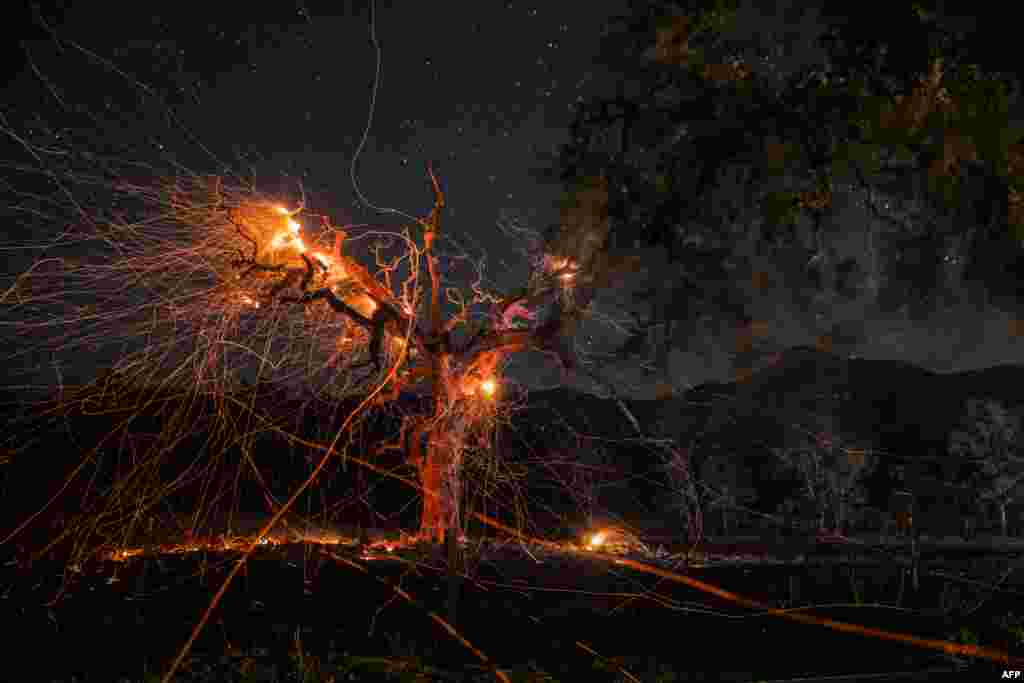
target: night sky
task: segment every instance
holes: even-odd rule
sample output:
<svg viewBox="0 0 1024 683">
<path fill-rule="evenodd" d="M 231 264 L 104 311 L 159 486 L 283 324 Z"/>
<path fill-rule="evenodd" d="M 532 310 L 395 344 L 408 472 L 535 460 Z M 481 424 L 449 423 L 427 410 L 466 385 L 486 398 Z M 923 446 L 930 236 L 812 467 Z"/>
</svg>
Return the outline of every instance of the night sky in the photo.
<svg viewBox="0 0 1024 683">
<path fill-rule="evenodd" d="M 300 177 L 312 208 L 344 223 L 403 224 L 401 217 L 363 205 L 353 188 L 349 169 L 367 124 L 377 60 L 367 3 L 274 2 L 275 8 L 195 13 L 183 8 L 98 10 L 93 7 L 42 11 L 56 35 L 116 64 L 119 74 L 73 47 L 58 48 L 44 30 L 27 34 L 30 61 L 5 91 L 4 117 L 13 128 L 38 126 L 37 115 L 50 124 L 56 145 L 82 134 L 84 114 L 66 111 L 64 105 L 79 102 L 108 123 L 97 134 L 118 153 L 156 164 L 172 161 L 198 173 L 254 171 L 262 187 L 295 201 Z M 538 230 L 557 220 L 558 189 L 532 172 L 564 142 L 574 100 L 609 90 L 610 74 L 594 60 L 607 18 L 625 10 L 625 2 L 560 3 L 483 1 L 470 3 L 377 3 L 374 19 L 382 59 L 372 121 L 356 167 L 359 189 L 371 204 L 422 216 L 430 210 L 433 198 L 424 167 L 429 160 L 440 173 L 449 204 L 444 226 L 452 241 L 446 246 L 487 258 L 486 274 L 499 289 L 521 284 L 528 270 L 520 242 L 497 228 L 515 219 Z M 942 372 L 1022 361 L 1021 345 L 1009 334 L 1011 316 L 962 299 L 922 323 L 894 316 L 866 321 L 866 342 L 845 352 L 869 358 L 899 358 Z M 785 73 L 814 58 L 813 20 L 784 9 L 767 15 L 742 15 L 746 30 L 778 36 L 774 53 L 751 57 L 758 69 Z M 672 381 L 681 388 L 733 376 L 724 347 L 732 348 L 731 331 L 700 323 L 681 349 L 672 353 Z M 774 339 L 780 346 L 813 343 L 816 333 L 790 310 L 784 296 L 763 300 L 764 315 L 775 322 Z M 864 255 L 869 218 L 852 196 L 836 241 L 839 251 Z M 514 372 L 530 385 L 543 386 L 559 377 L 542 358 L 517 359 Z M 625 339 L 607 327 L 591 325 L 579 340 L 589 352 L 601 354 Z M 611 373 L 634 396 L 647 396 L 656 378 L 634 367 Z M 863 318 L 868 310 L 863 300 L 828 309 L 833 320 Z M 651 282 L 672 276 L 662 253 L 649 252 Z M 623 289 L 604 304 L 613 317 L 629 320 Z M 8 275 L 31 264 L 32 253 L 8 250 Z M 147 88 L 159 93 L 176 115 L 172 118 L 141 95 Z M 24 230 L 8 220 L 6 243 L 25 239 Z M 25 161 L 8 138 L 1 157 Z M 949 268 L 955 271 L 957 256 L 949 255 Z"/>
</svg>

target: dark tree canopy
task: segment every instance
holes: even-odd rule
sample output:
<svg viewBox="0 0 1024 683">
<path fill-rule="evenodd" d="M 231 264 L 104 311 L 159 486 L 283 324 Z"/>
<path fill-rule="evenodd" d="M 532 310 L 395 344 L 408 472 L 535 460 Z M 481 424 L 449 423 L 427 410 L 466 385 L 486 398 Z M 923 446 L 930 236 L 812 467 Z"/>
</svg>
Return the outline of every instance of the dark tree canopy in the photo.
<svg viewBox="0 0 1024 683">
<path fill-rule="evenodd" d="M 601 60 L 616 76 L 610 94 L 580 103 L 558 158 L 541 174 L 571 189 L 592 176 L 608 179 L 610 228 L 606 250 L 661 246 L 682 274 L 672 299 L 688 294 L 690 314 L 704 310 L 743 329 L 755 322 L 736 293 L 735 248 L 742 243 L 754 244 L 753 278 L 764 277 L 761 259 L 777 259 L 784 250 L 807 248 L 786 267 L 792 288 L 807 305 L 827 287 L 833 300 L 857 296 L 867 279 L 862 263 L 832 258 L 827 245 L 845 195 L 859 193 L 877 218 L 888 225 L 886 283 L 877 294 L 879 310 L 935 308 L 941 298 L 942 267 L 953 244 L 966 263 L 964 277 L 1007 305 L 1019 306 L 1018 280 L 1024 235 L 1024 129 L 1018 119 L 1020 79 L 971 29 L 979 24 L 925 3 L 893 2 L 880 22 L 875 8 L 825 3 L 810 10 L 804 2 L 762 11 L 746 2 L 630 2 L 630 13 L 614 21 L 605 37 Z M 849 333 L 830 329 L 830 338 Z"/>
<path fill-rule="evenodd" d="M 817 39 L 825 58 L 774 78 L 747 56 L 761 53 L 770 64 L 773 46 L 737 38 L 735 2 L 662 3 L 634 2 L 632 14 L 619 20 L 606 39 L 604 57 L 621 77 L 613 94 L 580 104 L 551 176 L 569 184 L 596 173 L 608 175 L 618 196 L 610 211 L 627 235 L 679 251 L 681 238 L 671 224 L 684 224 L 683 233 L 691 236 L 700 220 L 708 230 L 735 218 L 742 207 L 709 203 L 731 169 L 741 176 L 767 223 L 785 227 L 803 213 L 818 224 L 830 206 L 830 185 L 843 177 L 864 181 L 889 192 L 918 190 L 908 177 L 926 173 L 928 189 L 950 209 L 969 208 L 986 221 L 1014 219 L 993 210 L 992 191 L 1009 190 L 1023 131 L 1011 118 L 1011 105 L 1016 105 L 1019 83 L 1012 72 L 998 71 L 990 59 L 972 60 L 977 43 L 955 33 L 954 28 L 911 6 L 894 9 L 878 31 L 877 16 L 821 14 L 823 26 Z M 768 192 L 767 180 L 784 172 L 802 178 L 803 191 Z"/>
</svg>

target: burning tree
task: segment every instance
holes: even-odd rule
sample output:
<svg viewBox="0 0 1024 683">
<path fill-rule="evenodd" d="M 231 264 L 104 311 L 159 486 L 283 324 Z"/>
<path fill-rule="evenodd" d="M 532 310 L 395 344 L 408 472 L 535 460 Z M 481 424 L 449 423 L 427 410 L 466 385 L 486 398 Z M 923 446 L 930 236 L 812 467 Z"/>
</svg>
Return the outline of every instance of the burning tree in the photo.
<svg viewBox="0 0 1024 683">
<path fill-rule="evenodd" d="M 313 235 L 299 221 L 316 215 L 286 206 L 247 187 L 231 186 L 222 177 L 178 177 L 154 183 L 111 180 L 112 206 L 138 205 L 139 215 L 114 212 L 82 215 L 84 225 L 62 235 L 69 244 L 91 241 L 96 249 L 60 254 L 60 239 L 4 292 L 3 302 L 14 326 L 24 333 L 40 335 L 38 347 L 59 354 L 117 343 L 136 346 L 115 357 L 109 376 L 227 397 L 250 377 L 308 385 L 331 398 L 366 397 L 357 410 L 390 404 L 406 391 L 428 395 L 430 410 L 404 417 L 396 441 L 380 444 L 376 451 L 401 450 L 416 470 L 423 496 L 420 537 L 440 541 L 447 529 L 459 526 L 460 476 L 468 449 L 486 450 L 511 391 L 501 372 L 510 353 L 539 350 L 556 358 L 566 373 L 579 366 L 572 337 L 598 292 L 640 263 L 632 258 L 607 256 L 607 182 L 600 178 L 581 185 L 563 207 L 558 235 L 538 243 L 527 285 L 503 297 L 483 290 L 482 274 L 466 289 L 451 286 L 442 273 L 438 252 L 445 198 L 433 169 L 429 169 L 435 200 L 432 212 L 372 247 L 377 268 L 373 273 L 352 254 L 358 241 L 320 214 L 320 230 Z M 397 255 L 386 253 L 396 242 L 403 246 Z"/>
</svg>

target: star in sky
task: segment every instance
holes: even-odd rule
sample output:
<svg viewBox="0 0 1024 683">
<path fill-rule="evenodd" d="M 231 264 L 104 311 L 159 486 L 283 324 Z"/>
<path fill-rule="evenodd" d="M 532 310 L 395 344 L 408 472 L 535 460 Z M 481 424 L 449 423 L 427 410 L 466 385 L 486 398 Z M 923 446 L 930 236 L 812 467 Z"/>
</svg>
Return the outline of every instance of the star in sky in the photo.
<svg viewBox="0 0 1024 683">
<path fill-rule="evenodd" d="M 611 92 L 615 74 L 597 57 L 608 18 L 626 12 L 626 2 L 592 2 L 581 12 L 575 3 L 473 2 L 440 13 L 432 3 L 379 3 L 371 17 L 368 4 L 325 2 L 268 3 L 248 6 L 245 13 L 210 6 L 200 22 L 185 5 L 127 5 L 115 22 L 81 4 L 42 16 L 46 29 L 30 36 L 24 69 L 8 87 L 6 117 L 35 141 L 56 148 L 89 145 L 95 153 L 213 174 L 229 168 L 295 200 L 300 181 L 318 212 L 344 222 L 395 228 L 403 220 L 389 209 L 420 216 L 430 209 L 432 194 L 424 172 L 428 161 L 439 171 L 446 193 L 445 246 L 486 264 L 487 283 L 504 291 L 524 281 L 529 265 L 519 241 L 495 228 L 504 210 L 520 213 L 538 230 L 558 221 L 559 186 L 539 181 L 532 171 L 566 140 L 574 106 L 597 94 Z M 778 42 L 775 49 L 748 56 L 764 72 L 784 74 L 814 59 L 813 41 L 801 33 L 799 46 Z M 724 361 L 705 362 L 699 353 L 675 349 L 673 366 L 692 380 L 716 378 Z M 739 30 L 799 33 L 784 15 L 745 18 Z M 927 329 L 907 332 L 904 354 L 929 345 Z M 10 253 L 11 272 L 28 267 L 32 253 Z M 672 276 L 651 253 L 651 272 L 663 281 Z M 892 353 L 890 332 L 879 338 L 879 353 Z M 6 150 L 17 156 L 17 145 L 5 138 Z M 875 196 L 883 211 L 893 200 Z M 582 342 L 600 348 L 600 336 Z M 946 263 L 955 266 L 956 253 L 948 253 Z M 1017 347 L 1000 349 L 1003 358 Z"/>
</svg>

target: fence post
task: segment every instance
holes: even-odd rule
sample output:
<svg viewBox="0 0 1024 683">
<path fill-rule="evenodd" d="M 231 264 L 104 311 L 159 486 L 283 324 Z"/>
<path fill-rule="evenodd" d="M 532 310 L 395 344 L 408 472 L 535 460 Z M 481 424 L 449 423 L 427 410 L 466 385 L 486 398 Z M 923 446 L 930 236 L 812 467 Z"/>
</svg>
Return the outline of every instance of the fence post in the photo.
<svg viewBox="0 0 1024 683">
<path fill-rule="evenodd" d="M 912 531 L 912 587 L 916 594 L 919 588 L 919 574 L 920 554 L 919 535 L 916 531 Z"/>
</svg>

